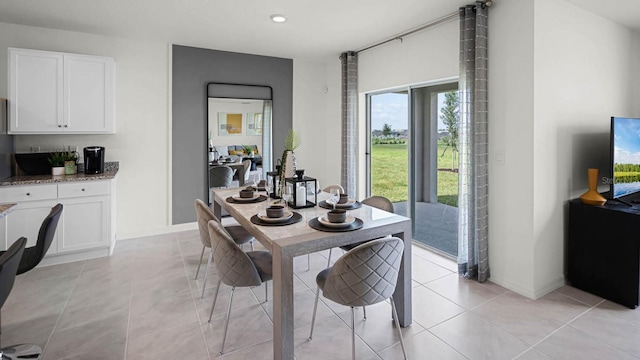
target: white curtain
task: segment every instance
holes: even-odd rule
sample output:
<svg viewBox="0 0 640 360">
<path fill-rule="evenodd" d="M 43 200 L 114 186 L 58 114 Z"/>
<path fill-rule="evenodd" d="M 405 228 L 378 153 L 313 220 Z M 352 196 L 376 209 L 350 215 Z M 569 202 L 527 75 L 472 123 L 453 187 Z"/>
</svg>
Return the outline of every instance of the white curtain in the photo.
<svg viewBox="0 0 640 360">
<path fill-rule="evenodd" d="M 470 278 L 475 278 L 480 282 L 486 281 L 489 277 L 488 235 L 488 134 L 487 109 L 488 105 L 487 88 L 488 38 L 488 9 L 482 1 L 460 8 L 460 78 L 459 82 L 460 108 L 459 147 L 460 154 L 459 177 L 458 265 L 459 273 Z"/>
<path fill-rule="evenodd" d="M 264 100 L 263 105 L 263 114 L 262 119 L 263 119 L 262 154 L 262 168 L 263 170 L 262 179 L 266 179 L 266 172 L 271 171 L 272 167 L 271 161 L 272 157 L 272 100 Z"/>
</svg>

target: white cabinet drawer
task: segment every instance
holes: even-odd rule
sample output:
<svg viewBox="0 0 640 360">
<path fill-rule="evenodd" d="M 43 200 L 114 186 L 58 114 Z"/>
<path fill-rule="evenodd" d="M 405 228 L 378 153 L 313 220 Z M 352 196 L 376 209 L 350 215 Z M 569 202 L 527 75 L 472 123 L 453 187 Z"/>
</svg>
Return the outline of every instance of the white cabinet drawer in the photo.
<svg viewBox="0 0 640 360">
<path fill-rule="evenodd" d="M 0 202 L 10 202 L 10 203 L 40 200 L 57 199 L 57 184 L 47 184 L 45 185 L 13 186 L 4 187 L 0 188 Z"/>
<path fill-rule="evenodd" d="M 110 185 L 108 181 L 90 181 L 86 182 L 80 182 L 72 183 L 58 184 L 58 198 L 62 199 L 67 198 L 101 195 L 106 195 L 110 193 Z"/>
</svg>

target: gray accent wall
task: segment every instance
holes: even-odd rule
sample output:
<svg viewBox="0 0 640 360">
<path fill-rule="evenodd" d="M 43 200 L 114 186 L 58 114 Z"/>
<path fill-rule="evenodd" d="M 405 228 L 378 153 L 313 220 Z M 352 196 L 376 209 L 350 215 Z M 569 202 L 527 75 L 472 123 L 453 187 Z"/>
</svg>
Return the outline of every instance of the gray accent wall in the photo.
<svg viewBox="0 0 640 360">
<path fill-rule="evenodd" d="M 207 199 L 207 84 L 213 82 L 270 86 L 273 90 L 273 136 L 274 158 L 284 150 L 284 139 L 292 124 L 293 60 L 287 59 L 174 45 L 172 63 L 172 164 L 172 212 L 173 224 L 196 222 L 193 202 L 196 198 Z"/>
</svg>

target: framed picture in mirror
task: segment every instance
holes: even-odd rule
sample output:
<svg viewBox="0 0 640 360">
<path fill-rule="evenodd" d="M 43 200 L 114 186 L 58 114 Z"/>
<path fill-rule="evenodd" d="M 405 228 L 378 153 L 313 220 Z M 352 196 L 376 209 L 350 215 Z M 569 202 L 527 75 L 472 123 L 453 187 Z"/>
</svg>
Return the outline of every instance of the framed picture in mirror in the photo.
<svg viewBox="0 0 640 360">
<path fill-rule="evenodd" d="M 239 113 L 228 113 L 221 112 L 218 113 L 219 129 L 219 136 L 241 135 L 243 127 L 243 114 Z"/>
<path fill-rule="evenodd" d="M 262 113 L 248 113 L 247 116 L 247 130 L 246 132 L 248 136 L 257 135 L 262 135 L 262 127 L 263 129 L 262 120 Z"/>
</svg>

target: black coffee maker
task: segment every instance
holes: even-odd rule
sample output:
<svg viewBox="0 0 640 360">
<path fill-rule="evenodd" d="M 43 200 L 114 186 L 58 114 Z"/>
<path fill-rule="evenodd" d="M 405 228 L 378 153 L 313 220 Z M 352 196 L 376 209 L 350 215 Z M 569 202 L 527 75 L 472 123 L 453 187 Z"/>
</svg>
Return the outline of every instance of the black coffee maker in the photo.
<svg viewBox="0 0 640 360">
<path fill-rule="evenodd" d="M 104 164 L 105 148 L 100 146 L 90 146 L 84 148 L 84 172 L 87 174 L 98 174 L 104 172 Z"/>
</svg>

